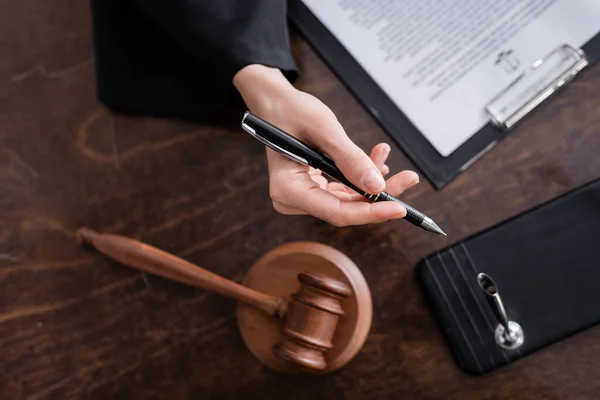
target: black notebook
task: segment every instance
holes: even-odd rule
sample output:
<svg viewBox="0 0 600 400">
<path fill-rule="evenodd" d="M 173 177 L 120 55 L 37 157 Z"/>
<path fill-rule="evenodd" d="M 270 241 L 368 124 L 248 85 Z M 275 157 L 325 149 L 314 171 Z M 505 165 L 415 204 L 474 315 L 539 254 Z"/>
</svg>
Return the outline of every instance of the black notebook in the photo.
<svg viewBox="0 0 600 400">
<path fill-rule="evenodd" d="M 482 374 L 500 367 L 600 322 L 600 263 L 597 258 L 600 247 L 600 183 L 599 179 L 529 211 L 427 257 L 419 263 L 416 270 L 429 303 L 459 365 L 463 370 L 477 374 Z M 508 318 L 522 326 L 525 342 L 515 350 L 505 350 L 496 343 L 493 335 L 498 322 L 478 283 L 477 276 L 481 272 L 492 277 L 497 284 Z"/>
</svg>

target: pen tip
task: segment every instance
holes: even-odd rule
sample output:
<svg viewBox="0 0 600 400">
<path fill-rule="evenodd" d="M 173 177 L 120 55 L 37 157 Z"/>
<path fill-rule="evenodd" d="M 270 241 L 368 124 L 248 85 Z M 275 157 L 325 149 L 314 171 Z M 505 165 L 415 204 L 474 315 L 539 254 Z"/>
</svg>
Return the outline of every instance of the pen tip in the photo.
<svg viewBox="0 0 600 400">
<path fill-rule="evenodd" d="M 421 225 L 423 227 L 427 230 L 434 233 L 439 234 L 446 236 L 448 235 L 434 222 L 434 221 L 427 217 L 423 220 L 423 221 Z"/>
<path fill-rule="evenodd" d="M 441 228 L 437 227 L 438 228 L 434 230 L 434 232 L 444 236 L 448 236 L 447 235 Z"/>
</svg>

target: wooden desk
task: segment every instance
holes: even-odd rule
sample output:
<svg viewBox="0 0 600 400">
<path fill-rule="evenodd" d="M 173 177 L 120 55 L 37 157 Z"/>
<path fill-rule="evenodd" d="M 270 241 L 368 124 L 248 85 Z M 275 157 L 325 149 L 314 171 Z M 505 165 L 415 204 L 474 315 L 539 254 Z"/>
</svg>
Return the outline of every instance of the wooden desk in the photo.
<svg viewBox="0 0 600 400">
<path fill-rule="evenodd" d="M 436 399 L 527 398 L 562 399 L 597 398 L 600 387 L 600 328 L 592 328 L 485 377 L 472 377 L 459 371 L 415 283 L 413 266 L 424 255 L 600 176 L 600 66 L 592 67 L 550 104 L 541 108 L 506 140 L 442 191 L 436 192 L 425 180 L 404 197 L 439 222 L 450 235 L 447 240 L 428 234 L 399 221 L 373 226 L 337 229 L 309 217 L 285 217 L 273 211 L 269 202 L 266 163 L 262 146 L 240 131 L 238 109 L 227 122 L 202 124 L 112 115 L 96 102 L 88 4 L 84 1 L 52 2 L 35 0 L 2 4 L 9 12 L 1 12 L 0 96 L 0 399 L 95 398 L 274 398 L 425 398 Z M 257 362 L 245 348 L 236 329 L 234 301 L 128 270 L 76 245 L 73 231 L 82 224 L 139 238 L 238 281 L 253 262 L 271 248 L 290 241 L 313 240 L 332 245 L 349 255 L 361 268 L 373 292 L 374 319 L 371 333 L 360 355 L 341 372 L 318 378 L 298 378 L 276 375 Z M 302 73 L 298 87 L 316 95 L 332 108 L 352 138 L 364 149 L 389 139 L 304 42 L 294 35 L 293 49 Z M 393 150 L 390 163 L 393 172 L 412 166 L 397 148 Z"/>
</svg>

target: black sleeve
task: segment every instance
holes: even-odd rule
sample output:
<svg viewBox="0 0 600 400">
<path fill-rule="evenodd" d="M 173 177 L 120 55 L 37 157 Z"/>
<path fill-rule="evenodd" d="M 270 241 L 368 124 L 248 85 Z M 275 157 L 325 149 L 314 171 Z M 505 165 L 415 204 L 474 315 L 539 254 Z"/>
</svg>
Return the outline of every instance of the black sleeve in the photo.
<svg viewBox="0 0 600 400">
<path fill-rule="evenodd" d="M 216 111 L 226 105 L 234 92 L 231 81 L 236 72 L 250 64 L 261 64 L 281 69 L 290 81 L 296 80 L 297 72 L 290 50 L 287 22 L 287 2 L 283 0 L 92 0 L 95 51 L 96 55 L 98 98 L 110 107 L 162 116 L 196 116 Z"/>
<path fill-rule="evenodd" d="M 201 60 L 207 60 L 218 66 L 222 74 L 231 80 L 237 71 L 249 64 L 263 64 L 279 68 L 286 72 L 296 69 L 290 55 L 286 15 L 288 3 L 284 0 L 135 0 L 137 6 L 167 32 L 191 54 Z"/>
</svg>

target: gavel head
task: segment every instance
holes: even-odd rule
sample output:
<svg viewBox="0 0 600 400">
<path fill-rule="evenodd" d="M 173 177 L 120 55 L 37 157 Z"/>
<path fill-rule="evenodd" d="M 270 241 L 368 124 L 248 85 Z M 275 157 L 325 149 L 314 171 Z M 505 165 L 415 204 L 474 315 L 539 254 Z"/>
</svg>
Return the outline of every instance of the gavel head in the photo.
<svg viewBox="0 0 600 400">
<path fill-rule="evenodd" d="M 333 347 L 332 341 L 340 317 L 344 314 L 342 306 L 343 300 L 352 293 L 349 287 L 342 282 L 317 274 L 304 272 L 298 275 L 301 286 L 300 290 L 293 295 L 286 314 L 280 342 L 273 347 L 274 354 L 283 359 L 306 369 L 314 371 L 324 370 L 327 366 L 324 353 Z"/>
</svg>

